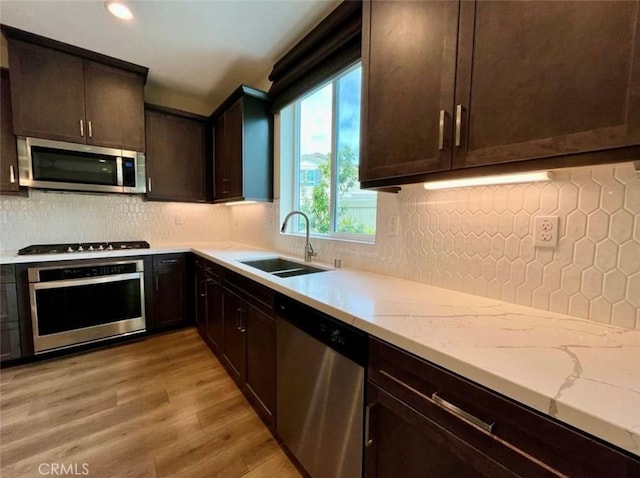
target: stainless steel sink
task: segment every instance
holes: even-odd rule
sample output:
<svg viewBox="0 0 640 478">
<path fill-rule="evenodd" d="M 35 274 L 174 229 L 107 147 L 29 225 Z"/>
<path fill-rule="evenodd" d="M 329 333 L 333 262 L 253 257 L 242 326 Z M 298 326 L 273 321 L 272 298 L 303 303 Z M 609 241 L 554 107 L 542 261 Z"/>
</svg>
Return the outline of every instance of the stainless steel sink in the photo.
<svg viewBox="0 0 640 478">
<path fill-rule="evenodd" d="M 272 274 L 278 277 L 283 278 L 326 271 L 323 269 L 277 257 L 275 258 L 247 261 L 241 262 L 244 264 Z"/>
</svg>

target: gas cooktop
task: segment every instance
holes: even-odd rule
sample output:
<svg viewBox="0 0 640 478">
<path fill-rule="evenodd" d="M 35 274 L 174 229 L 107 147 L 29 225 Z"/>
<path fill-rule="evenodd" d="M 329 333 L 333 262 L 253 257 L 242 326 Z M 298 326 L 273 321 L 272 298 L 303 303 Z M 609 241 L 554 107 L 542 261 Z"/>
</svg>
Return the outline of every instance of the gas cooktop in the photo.
<svg viewBox="0 0 640 478">
<path fill-rule="evenodd" d="M 81 243 L 50 244 L 44 245 L 31 245 L 19 250 L 17 255 L 57 254 L 64 253 L 89 252 L 95 252 L 119 250 L 140 249 L 146 249 L 150 247 L 149 243 L 145 241 L 125 241 L 121 242 L 103 242 Z"/>
</svg>

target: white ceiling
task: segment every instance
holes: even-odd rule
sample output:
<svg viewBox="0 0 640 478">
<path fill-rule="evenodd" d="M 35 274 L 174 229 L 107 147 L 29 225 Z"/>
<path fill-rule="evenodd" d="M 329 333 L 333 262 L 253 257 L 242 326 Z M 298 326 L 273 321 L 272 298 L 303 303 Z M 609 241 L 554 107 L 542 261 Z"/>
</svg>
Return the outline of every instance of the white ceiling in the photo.
<svg viewBox="0 0 640 478">
<path fill-rule="evenodd" d="M 338 4 L 340 0 L 173 0 L 126 0 L 136 18 L 128 22 L 119 20 L 106 12 L 102 0 L 48 0 L 44 1 L 12 0 L 0 0 L 0 21 L 4 24 L 148 67 L 149 71 L 148 89 L 158 89 L 197 99 L 210 112 L 241 83 L 268 89 L 267 77 L 274 63 L 292 46 L 317 24 Z"/>
</svg>

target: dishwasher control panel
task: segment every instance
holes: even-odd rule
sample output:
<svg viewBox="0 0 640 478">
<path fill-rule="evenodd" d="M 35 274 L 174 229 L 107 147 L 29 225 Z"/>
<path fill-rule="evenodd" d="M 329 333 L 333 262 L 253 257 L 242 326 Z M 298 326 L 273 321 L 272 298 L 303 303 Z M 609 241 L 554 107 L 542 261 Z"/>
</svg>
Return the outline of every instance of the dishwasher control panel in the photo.
<svg viewBox="0 0 640 478">
<path fill-rule="evenodd" d="M 275 301 L 277 314 L 309 335 L 361 365 L 365 366 L 367 358 L 367 335 L 352 326 L 297 301 L 278 294 Z"/>
</svg>

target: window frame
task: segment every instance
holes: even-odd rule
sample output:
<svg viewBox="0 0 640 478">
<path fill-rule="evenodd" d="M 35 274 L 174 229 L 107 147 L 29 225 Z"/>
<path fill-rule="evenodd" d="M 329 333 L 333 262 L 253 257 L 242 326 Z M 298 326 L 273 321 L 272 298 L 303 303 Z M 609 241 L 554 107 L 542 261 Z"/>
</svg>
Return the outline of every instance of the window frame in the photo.
<svg viewBox="0 0 640 478">
<path fill-rule="evenodd" d="M 339 80 L 362 67 L 361 61 L 358 60 L 296 99 L 280 112 L 291 108 L 293 128 L 292 130 L 293 140 L 290 156 L 285 167 L 290 168 L 289 174 L 294 184 L 286 182 L 281 171 L 280 178 L 281 197 L 290 195 L 281 193 L 285 187 L 292 192 L 290 204 L 283 204 L 291 210 L 301 210 L 300 201 L 300 163 L 301 157 L 300 144 L 301 122 L 301 105 L 302 101 L 332 83 L 332 93 L 331 152 L 330 171 L 330 189 L 329 193 L 330 221 L 328 233 L 320 233 L 311 231 L 310 235 L 315 238 L 365 243 L 372 244 L 376 242 L 378 229 L 377 219 L 378 197 L 375 193 L 376 221 L 376 230 L 375 234 L 336 232 L 336 223 L 338 215 L 337 186 L 337 177 L 338 157 L 337 153 L 338 141 L 337 126 L 339 122 L 338 100 L 339 96 Z M 295 215 L 289 232 L 281 233 L 287 235 L 303 236 L 305 232 L 299 232 L 303 226 L 301 217 Z M 280 214 L 280 219 L 283 220 L 286 212 L 281 201 Z M 280 162 L 283 171 L 283 152 L 285 148 L 281 147 Z M 283 142 L 283 135 L 281 130 L 279 140 Z"/>
</svg>

